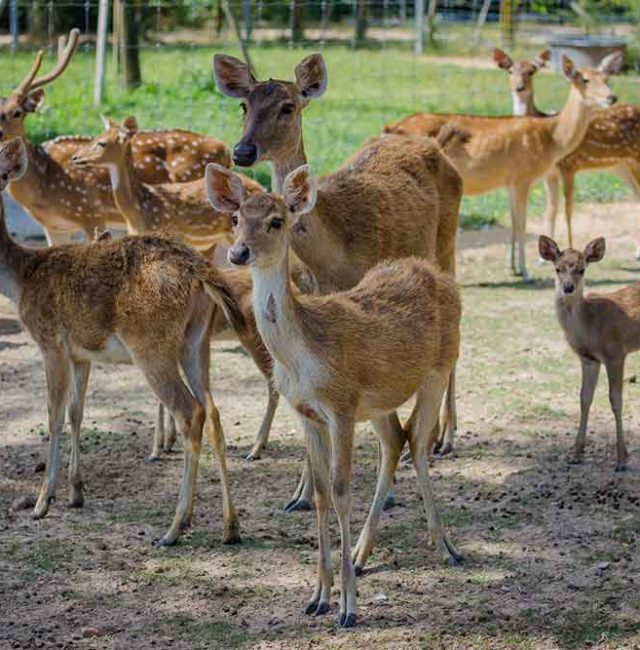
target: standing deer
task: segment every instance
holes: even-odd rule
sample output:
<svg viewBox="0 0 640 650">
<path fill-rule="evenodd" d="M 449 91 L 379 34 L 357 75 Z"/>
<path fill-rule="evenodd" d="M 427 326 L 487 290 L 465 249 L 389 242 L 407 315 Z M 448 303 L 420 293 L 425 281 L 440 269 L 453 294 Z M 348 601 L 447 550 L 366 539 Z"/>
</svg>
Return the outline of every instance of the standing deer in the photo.
<svg viewBox="0 0 640 650">
<path fill-rule="evenodd" d="M 75 231 L 83 231 L 90 240 L 96 227 L 103 229 L 107 226 L 123 227 L 123 220 L 113 201 L 107 172 L 101 170 L 91 171 L 78 169 L 71 164 L 70 159 L 79 147 L 86 146 L 88 139 L 81 136 L 64 136 L 41 146 L 27 143 L 29 162 L 26 175 L 9 183 L 9 192 L 43 226 L 49 243 L 68 243 Z M 204 167 L 208 161 L 230 165 L 228 150 L 220 141 L 181 130 L 139 133 L 132 143 L 133 161 L 143 180 L 149 182 L 160 182 L 195 179 L 204 175 Z M 0 100 L 0 141 L 18 137 L 25 139 L 24 120 L 27 115 L 38 110 L 43 103 L 44 95 L 43 87 L 60 77 L 67 67 L 78 43 L 79 30 L 73 29 L 65 44 L 63 38 L 58 51 L 58 61 L 53 71 L 37 77 L 43 58 L 43 51 L 38 52 L 32 68 L 7 99 Z"/>
<path fill-rule="evenodd" d="M 354 561 L 361 568 L 371 550 L 385 495 L 389 490 L 405 439 L 408 441 L 434 542 L 446 561 L 456 565 L 461 558 L 445 532 L 437 510 L 429 480 L 427 453 L 430 435 L 437 434 L 439 409 L 459 351 L 461 303 L 453 276 L 438 271 L 426 260 L 414 257 L 383 262 L 371 268 L 354 288 L 321 296 L 307 295 L 293 289 L 289 274 L 288 253 L 298 221 L 313 209 L 317 196 L 315 179 L 305 165 L 286 176 L 282 196 L 268 193 L 247 198 L 239 179 L 224 167 L 211 165 L 213 178 L 211 200 L 218 209 L 233 212 L 235 240 L 227 255 L 232 264 L 250 267 L 253 284 L 253 304 L 258 329 L 274 360 L 274 382 L 301 417 L 311 464 L 318 525 L 318 570 L 316 587 L 305 613 L 318 615 L 328 611 L 333 580 L 328 525 L 328 505 L 331 498 L 339 520 L 341 540 L 341 577 L 340 626 L 351 627 L 356 623 L 357 611 Z M 415 394 L 417 402 L 410 422 L 402 435 L 388 435 L 384 428 L 376 428 L 383 453 L 374 502 L 352 559 L 350 531 L 350 484 L 355 422 L 388 415 Z"/>
<path fill-rule="evenodd" d="M 609 74 L 620 66 L 620 55 L 614 54 L 606 58 L 598 69 L 590 68 L 576 69 L 569 57 L 563 57 L 563 73 L 572 84 L 567 101 L 560 114 L 550 117 L 485 117 L 450 114 L 416 114 L 384 128 L 388 133 L 436 135 L 447 122 L 452 121 L 470 134 L 470 139 L 448 149 L 449 157 L 462 177 L 465 194 L 478 194 L 504 187 L 509 191 L 512 223 L 511 272 L 528 280 L 525 245 L 528 195 L 531 185 L 540 178 L 547 176 L 557 163 L 580 144 L 592 119 L 596 116 L 598 107 L 610 106 L 618 100 L 607 84 Z M 516 244 L 518 251 L 516 262 Z"/>
<path fill-rule="evenodd" d="M 356 285 L 370 268 L 382 260 L 416 255 L 436 262 L 440 268 L 451 274 L 455 273 L 455 246 L 461 191 L 461 179 L 435 140 L 400 137 L 379 137 L 369 141 L 338 170 L 320 179 L 315 208 L 300 219 L 291 235 L 293 252 L 311 271 L 321 292 L 347 289 Z M 243 134 L 233 151 L 234 162 L 241 166 L 251 166 L 261 161 L 272 162 L 272 190 L 279 192 L 288 173 L 306 163 L 302 129 L 302 113 L 312 100 L 321 97 L 327 88 L 328 78 L 323 57 L 319 54 L 308 55 L 295 67 L 295 81 L 270 80 L 263 82 L 257 81 L 245 63 L 233 57 L 217 54 L 214 58 L 214 73 L 217 85 L 223 94 L 240 99 L 244 114 Z M 448 416 L 442 452 L 451 449 L 456 419 L 453 373 L 447 403 Z M 402 435 L 402 428 L 396 414 L 373 420 L 379 435 Z M 308 507 L 311 494 L 310 482 L 302 481 L 290 505 L 291 509 Z"/>
<path fill-rule="evenodd" d="M 561 251 L 555 241 L 543 235 L 539 239 L 539 251 L 543 259 L 553 262 L 556 275 L 556 313 L 568 343 L 580 359 L 582 367 L 582 383 L 580 397 L 580 421 L 573 451 L 572 462 L 578 463 L 582 461 L 584 451 L 589 411 L 592 403 L 601 365 L 605 365 L 609 382 L 609 398 L 616 425 L 617 460 L 615 471 L 626 470 L 628 456 L 622 424 L 622 398 L 624 365 L 627 354 L 640 349 L 640 281 L 612 293 L 584 295 L 584 278 L 586 267 L 601 260 L 605 253 L 605 240 L 601 237 L 590 242 L 582 252 L 571 248 Z"/>
<path fill-rule="evenodd" d="M 128 237 L 120 240 L 102 239 L 86 245 L 69 245 L 36 250 L 24 248 L 13 241 L 6 230 L 3 208 L 0 212 L 0 285 L 16 304 L 21 319 L 41 351 L 45 366 L 50 439 L 46 469 L 33 517 L 42 518 L 54 499 L 66 405 L 71 427 L 71 454 L 69 472 L 70 505 L 80 507 L 84 504 L 83 484 L 79 467 L 79 438 L 91 362 L 134 363 L 140 368 L 157 398 L 163 402 L 175 419 L 184 442 L 184 471 L 174 521 L 159 543 L 174 544 L 183 528 L 191 522 L 203 425 L 219 464 L 223 501 L 224 541 L 230 543 L 239 540 L 238 520 L 229 489 L 224 436 L 218 412 L 209 390 L 209 333 L 214 306 L 220 308 L 243 337 L 248 325 L 221 272 L 186 245 L 156 236 Z M 0 191 L 25 173 L 30 160 L 23 139 L 9 140 L 0 151 Z"/>
<path fill-rule="evenodd" d="M 630 105 L 617 105 L 598 112 L 589 125 L 582 141 L 576 149 L 558 162 L 554 169 L 545 180 L 545 187 L 547 196 L 545 219 L 550 236 L 555 237 L 555 227 L 559 201 L 559 184 L 561 179 L 565 201 L 565 214 L 569 247 L 573 246 L 572 224 L 575 176 L 580 170 L 611 169 L 628 182 L 636 195 L 640 193 L 640 109 Z M 513 82 L 515 71 L 531 66 L 534 62 L 522 61 L 513 62 L 510 57 L 500 50 L 495 50 L 500 53 L 498 66 L 509 71 L 511 75 L 509 81 L 513 93 Z M 525 115 L 546 116 L 535 107 L 532 76 L 523 76 L 523 85 L 527 100 Z M 611 67 L 610 72 L 618 72 L 619 68 Z M 623 60 L 618 57 L 617 62 L 621 65 Z M 640 257 L 640 244 L 636 255 Z M 519 99 L 524 102 L 522 95 Z"/>
</svg>

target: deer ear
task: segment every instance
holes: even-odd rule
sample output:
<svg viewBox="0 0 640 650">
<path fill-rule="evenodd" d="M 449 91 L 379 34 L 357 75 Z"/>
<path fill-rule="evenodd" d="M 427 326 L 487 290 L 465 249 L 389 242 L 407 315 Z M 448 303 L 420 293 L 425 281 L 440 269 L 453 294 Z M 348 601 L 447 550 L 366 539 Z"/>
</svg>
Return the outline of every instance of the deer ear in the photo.
<svg viewBox="0 0 640 650">
<path fill-rule="evenodd" d="M 502 50 L 498 48 L 494 48 L 493 53 L 493 60 L 501 69 L 508 70 L 513 66 L 513 60 Z"/>
<path fill-rule="evenodd" d="M 122 127 L 127 133 L 127 135 L 132 136 L 136 134 L 138 130 L 138 126 L 136 118 L 133 116 L 129 116 L 123 121 Z"/>
<path fill-rule="evenodd" d="M 7 175 L 7 181 L 20 179 L 26 171 L 28 162 L 27 151 L 25 144 L 22 138 L 13 138 L 5 143 L 0 150 L 0 176 Z M 6 186 L 6 181 L 1 182 Z"/>
<path fill-rule="evenodd" d="M 295 67 L 295 76 L 296 84 L 302 96 L 306 99 L 318 98 L 325 92 L 328 82 L 328 77 L 325 63 L 322 55 L 318 53 L 306 57 Z"/>
<path fill-rule="evenodd" d="M 576 80 L 579 75 L 577 70 L 573 62 L 570 58 L 563 54 L 562 59 L 562 69 L 563 73 L 568 80 L 572 82 Z"/>
<path fill-rule="evenodd" d="M 239 176 L 226 168 L 215 163 L 210 163 L 206 166 L 205 175 L 205 185 L 208 199 L 214 209 L 224 213 L 232 213 L 239 209 L 245 198 L 246 194 L 245 189 Z"/>
<path fill-rule="evenodd" d="M 44 89 L 37 89 L 27 94 L 27 96 L 23 99 L 22 103 L 22 107 L 24 111 L 30 113 L 37 112 L 41 107 L 44 101 Z"/>
<path fill-rule="evenodd" d="M 551 50 L 547 49 L 542 51 L 533 59 L 532 63 L 536 71 L 544 67 L 551 57 Z"/>
<path fill-rule="evenodd" d="M 584 250 L 584 256 L 587 263 L 594 263 L 603 259 L 606 247 L 604 237 L 600 237 L 588 243 Z"/>
<path fill-rule="evenodd" d="M 550 261 L 555 262 L 560 255 L 560 251 L 558 246 L 554 240 L 542 234 L 539 238 L 539 252 L 541 257 L 546 260 Z"/>
<path fill-rule="evenodd" d="M 283 186 L 283 198 L 290 212 L 296 215 L 302 215 L 311 211 L 315 206 L 317 195 L 316 179 L 308 165 L 303 165 L 290 173 L 285 179 Z"/>
<path fill-rule="evenodd" d="M 220 54 L 214 55 L 213 65 L 214 77 L 218 88 L 224 95 L 235 98 L 242 98 L 247 96 L 257 81 L 248 66 L 242 61 L 234 57 Z"/>
<path fill-rule="evenodd" d="M 598 71 L 606 75 L 618 74 L 622 69 L 624 62 L 624 56 L 622 52 L 618 51 L 610 54 L 603 58 L 603 59 L 598 66 Z"/>
</svg>

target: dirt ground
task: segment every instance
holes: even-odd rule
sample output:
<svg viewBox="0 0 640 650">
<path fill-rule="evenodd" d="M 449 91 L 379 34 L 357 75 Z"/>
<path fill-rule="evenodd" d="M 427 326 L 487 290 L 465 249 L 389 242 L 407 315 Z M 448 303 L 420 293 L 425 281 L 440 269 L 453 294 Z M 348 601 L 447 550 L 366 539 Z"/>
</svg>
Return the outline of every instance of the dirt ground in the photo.
<svg viewBox="0 0 640 650">
<path fill-rule="evenodd" d="M 314 583 L 316 550 L 314 514 L 285 514 L 282 510 L 297 481 L 302 453 L 297 420 L 283 403 L 276 416 L 269 449 L 262 459 L 251 463 L 243 459 L 258 426 L 266 400 L 264 381 L 235 343 L 215 344 L 212 367 L 214 395 L 223 417 L 228 442 L 233 492 L 241 516 L 242 546 L 222 546 L 221 494 L 211 453 L 205 445 L 193 528 L 172 548 L 156 548 L 151 542 L 168 527 L 176 503 L 181 464 L 180 451 L 148 463 L 155 403 L 136 369 L 95 367 L 90 382 L 80 459 L 87 490 L 84 509 L 68 509 L 65 471 L 60 478 L 58 498 L 43 521 L 32 520 L 29 510 L 11 508 L 21 498 L 37 493 L 46 443 L 44 378 L 41 357 L 7 301 L 0 306 L 0 648 L 359 648 L 640 648 L 640 562 L 638 555 L 640 520 L 639 357 L 628 359 L 624 417 L 630 454 L 630 471 L 614 474 L 614 426 L 602 378 L 592 413 L 585 464 L 570 467 L 566 461 L 578 421 L 579 364 L 563 340 L 555 318 L 550 267 L 535 266 L 535 222 L 531 227 L 529 258 L 536 281 L 527 287 L 513 281 L 505 269 L 507 230 L 463 233 L 458 263 L 465 309 L 459 377 L 459 432 L 455 454 L 432 462 L 433 485 L 451 536 L 467 559 L 460 568 L 446 568 L 428 543 L 425 519 L 412 469 L 400 468 L 397 478 L 398 507 L 383 515 L 379 543 L 359 583 L 360 622 L 356 630 L 338 630 L 335 589 L 331 614 L 314 619 L 301 613 Z M 638 225 L 638 206 L 623 204 L 581 206 L 575 225 L 579 244 L 602 233 L 608 236 L 606 261 L 588 270 L 589 285 L 605 291 L 638 278 L 640 266 L 632 256 Z M 358 437 L 354 475 L 353 532 L 360 530 L 374 489 L 376 452 L 369 426 L 363 425 Z M 338 548 L 338 529 L 332 518 L 333 548 Z"/>
</svg>

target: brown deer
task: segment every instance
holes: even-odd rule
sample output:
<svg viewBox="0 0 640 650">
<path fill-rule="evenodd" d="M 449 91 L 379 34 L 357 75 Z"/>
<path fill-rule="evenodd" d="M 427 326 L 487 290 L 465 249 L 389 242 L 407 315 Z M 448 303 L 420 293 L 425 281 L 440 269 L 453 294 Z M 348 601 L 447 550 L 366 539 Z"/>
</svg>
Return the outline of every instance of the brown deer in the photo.
<svg viewBox="0 0 640 650">
<path fill-rule="evenodd" d="M 625 442 L 622 421 L 622 398 L 624 365 L 627 354 L 640 349 L 640 281 L 612 293 L 584 295 L 584 278 L 587 265 L 601 260 L 605 253 L 605 240 L 601 237 L 590 242 L 582 252 L 571 248 L 561 251 L 555 241 L 543 235 L 539 239 L 539 251 L 543 259 L 553 262 L 556 275 L 556 313 L 569 345 L 579 357 L 582 365 L 582 383 L 580 397 L 580 421 L 572 456 L 572 462 L 578 463 L 582 461 L 586 439 L 586 433 L 589 411 L 592 403 L 601 365 L 605 365 L 609 382 L 609 398 L 616 425 L 617 461 L 614 471 L 625 471 L 627 464 L 628 453 Z"/>
<path fill-rule="evenodd" d="M 452 121 L 470 134 L 470 139 L 448 149 L 449 157 L 462 177 L 465 194 L 478 194 L 504 187 L 509 190 L 512 222 L 511 265 L 512 272 L 528 280 L 525 251 L 527 204 L 530 187 L 538 179 L 546 176 L 560 160 L 580 144 L 591 120 L 596 116 L 598 107 L 609 106 L 618 100 L 607 85 L 608 75 L 619 66 L 620 57 L 615 53 L 606 58 L 598 69 L 590 68 L 576 69 L 569 57 L 563 57 L 563 71 L 571 86 L 567 102 L 560 113 L 552 117 L 485 117 L 450 114 L 416 114 L 384 128 L 388 133 L 436 135 L 447 122 Z M 518 251 L 516 262 L 516 244 Z"/>
<path fill-rule="evenodd" d="M 574 204 L 574 195 L 575 175 L 581 170 L 610 169 L 627 181 L 636 195 L 640 194 L 640 109 L 630 105 L 617 105 L 598 112 L 589 125 L 582 141 L 576 149 L 558 162 L 552 173 L 544 180 L 547 196 L 545 219 L 550 236 L 554 237 L 559 201 L 559 184 L 561 179 L 565 201 L 565 214 L 569 247 L 573 246 L 572 223 Z M 546 116 L 535 105 L 532 75 L 522 75 L 524 89 L 518 100 L 524 105 L 526 99 L 525 115 Z M 502 53 L 498 65 L 510 72 L 509 83 L 513 94 L 514 75 L 518 75 L 518 70 L 526 70 L 535 62 L 521 61 L 514 62 L 503 51 L 495 50 Z M 620 68 L 610 67 L 610 73 L 618 72 Z M 622 65 L 622 59 L 618 57 L 617 64 Z M 640 256 L 640 247 L 635 255 Z"/>
<path fill-rule="evenodd" d="M 223 496 L 224 542 L 236 542 L 239 538 L 237 515 L 231 498 L 225 455 L 225 442 L 219 414 L 209 391 L 209 333 L 214 306 L 218 306 L 241 333 L 249 335 L 248 325 L 221 272 L 196 252 L 180 243 L 154 235 L 100 240 L 84 245 L 70 245 L 40 249 L 27 249 L 14 242 L 7 232 L 3 211 L 0 215 L 0 284 L 17 306 L 20 317 L 42 353 L 45 367 L 50 438 L 46 469 L 33 517 L 42 518 L 54 499 L 66 405 L 71 427 L 71 453 L 69 473 L 70 505 L 78 507 L 84 504 L 83 484 L 79 467 L 79 436 L 91 362 L 135 363 L 142 371 L 153 391 L 173 415 L 184 442 L 184 471 L 174 521 L 159 543 L 172 545 L 191 520 L 202 434 L 204 426 L 218 462 Z M 0 190 L 24 174 L 30 161 L 23 139 L 10 139 L 0 151 Z"/>
<path fill-rule="evenodd" d="M 399 137 L 379 137 L 369 141 L 338 170 L 319 180 L 317 201 L 313 211 L 301 218 L 292 233 L 292 247 L 295 254 L 310 270 L 321 292 L 347 289 L 357 284 L 370 268 L 384 259 L 416 255 L 436 262 L 441 269 L 453 274 L 455 270 L 455 244 L 461 192 L 461 179 L 435 140 Z M 217 54 L 214 58 L 214 73 L 217 85 L 223 94 L 240 99 L 244 114 L 243 135 L 233 150 L 234 163 L 241 166 L 250 166 L 262 161 L 272 162 L 273 191 L 281 191 L 286 174 L 306 163 L 302 129 L 302 113 L 306 106 L 325 92 L 328 80 L 324 58 L 318 53 L 306 57 L 295 67 L 295 81 L 270 80 L 258 82 L 245 63 L 233 57 Z M 456 421 L 453 374 L 447 402 L 448 415 L 442 452 L 451 449 Z M 396 414 L 375 420 L 373 426 L 385 435 L 400 431 L 401 426 Z M 302 480 L 289 508 L 308 507 L 311 494 L 310 482 Z"/>
<path fill-rule="evenodd" d="M 74 232 L 83 231 L 90 240 L 96 227 L 103 229 L 107 224 L 122 228 L 123 220 L 113 201 L 107 172 L 102 170 L 90 171 L 76 168 L 69 162 L 76 148 L 87 145 L 87 139 L 81 136 L 69 136 L 54 140 L 42 146 L 27 143 L 30 164 L 25 175 L 9 185 L 10 194 L 44 227 L 49 243 L 69 243 Z M 203 176 L 206 162 L 211 161 L 229 165 L 229 153 L 222 143 L 215 139 L 177 130 L 139 134 L 131 144 L 134 162 L 143 179 L 150 182 L 193 179 Z M 43 52 L 39 51 L 31 69 L 7 99 L 0 100 L 0 141 L 16 137 L 25 138 L 24 127 L 25 116 L 38 110 L 44 99 L 43 87 L 57 79 L 67 68 L 78 42 L 79 32 L 74 28 L 58 51 L 58 61 L 53 71 L 37 77 L 43 58 Z"/>
<path fill-rule="evenodd" d="M 210 165 L 214 178 L 212 200 L 218 209 L 233 212 L 235 240 L 227 255 L 232 264 L 250 267 L 253 284 L 253 304 L 258 329 L 274 360 L 274 380 L 279 390 L 301 416 L 311 465 L 318 524 L 318 570 L 316 587 L 305 613 L 320 615 L 328 610 L 332 584 L 332 568 L 328 526 L 328 510 L 330 497 L 339 520 L 341 539 L 341 585 L 340 626 L 350 627 L 356 624 L 357 611 L 354 561 L 361 568 L 373 545 L 378 519 L 405 441 L 408 441 L 434 542 L 447 562 L 455 565 L 461 558 L 445 532 L 435 504 L 428 473 L 427 451 L 431 434 L 438 431 L 438 412 L 459 351 L 461 302 L 453 276 L 436 270 L 430 262 L 414 257 L 383 262 L 371 268 L 354 288 L 321 296 L 303 294 L 292 287 L 288 266 L 289 244 L 293 242 L 296 223 L 313 209 L 317 196 L 315 179 L 306 165 L 288 174 L 283 185 L 283 195 L 269 193 L 247 197 L 237 177 L 221 166 Z M 350 530 L 350 484 L 355 422 L 390 414 L 415 394 L 416 406 L 408 428 L 397 433 L 377 429 L 382 449 L 382 460 L 374 502 L 352 561 Z"/>
</svg>

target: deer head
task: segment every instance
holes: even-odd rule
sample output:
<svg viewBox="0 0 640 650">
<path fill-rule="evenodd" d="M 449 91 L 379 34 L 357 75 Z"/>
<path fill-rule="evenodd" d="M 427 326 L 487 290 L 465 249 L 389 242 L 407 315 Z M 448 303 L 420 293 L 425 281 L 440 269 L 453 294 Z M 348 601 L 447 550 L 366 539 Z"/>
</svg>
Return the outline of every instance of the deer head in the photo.
<svg viewBox="0 0 640 650">
<path fill-rule="evenodd" d="M 619 71 L 622 67 L 623 57 L 621 53 L 617 52 L 606 56 L 597 68 L 586 67 L 581 69 L 576 69 L 571 59 L 566 56 L 562 56 L 562 70 L 565 76 L 582 97 L 584 102 L 589 106 L 607 107 L 616 103 L 618 98 L 611 90 L 608 85 L 609 76 Z"/>
<path fill-rule="evenodd" d="M 495 48 L 493 52 L 493 58 L 498 67 L 509 73 L 509 85 L 512 95 L 518 99 L 518 104 L 524 107 L 528 104 L 533 94 L 533 76 L 546 65 L 551 56 L 551 51 L 547 49 L 542 51 L 532 60 L 524 60 L 514 61 L 509 55 L 499 48 Z"/>
<path fill-rule="evenodd" d="M 0 99 L 0 140 L 8 139 L 24 135 L 24 129 L 23 122 L 26 115 L 37 111 L 42 105 L 44 98 L 44 92 L 43 87 L 58 78 L 66 69 L 77 46 L 79 35 L 79 29 L 72 29 L 67 39 L 61 37 L 58 44 L 58 58 L 56 66 L 48 73 L 38 77 L 37 74 L 41 66 L 44 54 L 43 49 L 38 52 L 30 71 L 13 91 L 9 97 Z"/>
<path fill-rule="evenodd" d="M 583 252 L 570 248 L 561 251 L 555 241 L 547 236 L 541 235 L 539 239 L 539 251 L 542 258 L 554 263 L 556 278 L 556 290 L 559 298 L 566 299 L 570 296 L 581 296 L 583 291 L 585 270 L 588 264 L 598 262 L 605 256 L 605 239 L 600 237 L 588 243 Z"/>
<path fill-rule="evenodd" d="M 264 82 L 257 81 L 246 64 L 234 57 L 216 54 L 213 63 L 215 80 L 220 91 L 227 96 L 240 99 L 244 117 L 243 135 L 232 151 L 235 165 L 247 167 L 261 161 L 269 161 L 286 156 L 300 148 L 302 139 L 301 113 L 311 100 L 321 96 L 327 88 L 327 72 L 322 54 L 313 54 L 303 59 L 295 68 L 295 81 L 291 82 L 270 79 Z"/>
<path fill-rule="evenodd" d="M 119 167 L 130 153 L 130 141 L 137 132 L 138 128 L 136 118 L 131 115 L 120 125 L 110 118 L 102 116 L 104 131 L 76 153 L 71 159 L 76 166 L 92 166 L 105 167 L 114 166 Z"/>
<path fill-rule="evenodd" d="M 260 193 L 247 196 L 238 176 L 222 166 L 211 163 L 206 168 L 206 184 L 208 197 L 215 210 L 232 214 L 234 243 L 228 252 L 228 260 L 235 265 L 244 265 L 269 266 L 282 260 L 288 247 L 290 229 L 296 222 L 300 216 L 309 212 L 313 209 L 316 199 L 316 181 L 308 165 L 302 166 L 290 173 L 285 180 L 282 196 L 272 193 Z"/>
</svg>

